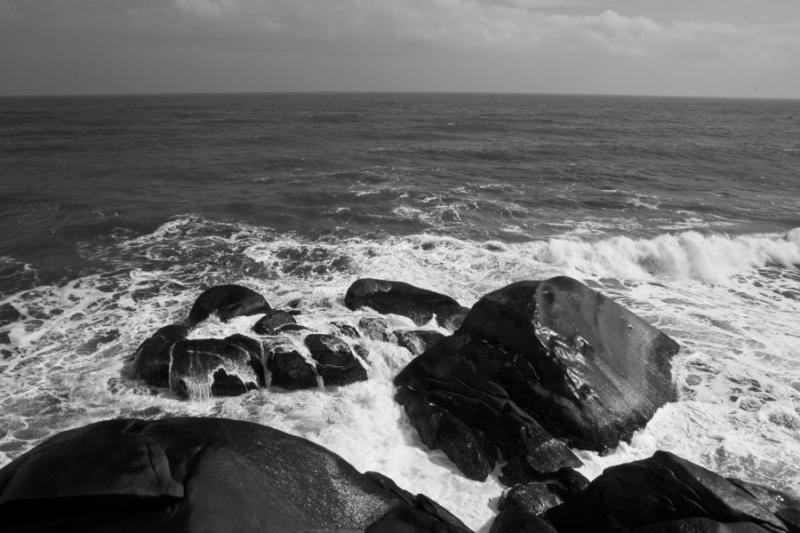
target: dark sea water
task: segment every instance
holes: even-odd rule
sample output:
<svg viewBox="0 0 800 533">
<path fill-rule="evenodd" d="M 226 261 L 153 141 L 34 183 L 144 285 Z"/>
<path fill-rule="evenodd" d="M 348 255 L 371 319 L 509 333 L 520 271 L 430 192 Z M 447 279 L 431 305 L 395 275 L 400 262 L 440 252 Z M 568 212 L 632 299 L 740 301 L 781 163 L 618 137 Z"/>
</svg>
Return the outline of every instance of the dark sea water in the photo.
<svg viewBox="0 0 800 533">
<path fill-rule="evenodd" d="M 275 307 L 299 299 L 307 324 L 321 329 L 331 320 L 356 320 L 340 301 L 349 283 L 363 276 L 399 279 L 451 294 L 465 305 L 510 282 L 567 273 L 621 301 L 678 340 L 682 348 L 673 372 L 681 401 L 667 406 L 633 440 L 605 458 L 581 452 L 589 476 L 608 465 L 668 448 L 723 473 L 800 491 L 800 325 L 800 101 L 779 101 L 570 96 L 365 94 L 262 95 L 0 98 L 0 304 L 11 303 L 24 317 L 0 326 L 0 465 L 56 431 L 109 416 L 157 417 L 172 414 L 228 416 L 267 423 L 326 445 L 362 469 L 383 471 L 409 489 L 435 497 L 477 529 L 488 521 L 500 487 L 495 479 L 481 485 L 452 475 L 446 459 L 415 444 L 413 432 L 391 398 L 391 378 L 411 357 L 405 350 L 375 342 L 370 381 L 336 391 L 278 394 L 262 391 L 233 399 L 191 402 L 151 395 L 119 376 L 123 361 L 154 329 L 183 317 L 197 293 L 214 283 L 237 282 L 261 291 Z M 249 324 L 211 324 L 195 336 L 222 334 Z"/>
</svg>

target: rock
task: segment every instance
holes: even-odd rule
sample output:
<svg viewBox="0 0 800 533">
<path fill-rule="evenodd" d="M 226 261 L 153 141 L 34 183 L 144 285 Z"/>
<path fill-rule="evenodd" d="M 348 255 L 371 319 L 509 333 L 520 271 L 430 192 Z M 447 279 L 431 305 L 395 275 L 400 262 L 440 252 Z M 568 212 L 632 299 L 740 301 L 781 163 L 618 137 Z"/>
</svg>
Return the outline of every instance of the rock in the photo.
<svg viewBox="0 0 800 533">
<path fill-rule="evenodd" d="M 277 329 L 286 324 L 296 324 L 296 321 L 292 313 L 280 310 L 272 310 L 256 323 L 252 328 L 255 333 L 262 335 L 274 335 Z"/>
<path fill-rule="evenodd" d="M 356 327 L 350 324 L 345 323 L 341 322 L 334 322 L 330 324 L 341 334 L 341 335 L 355 339 L 361 338 L 361 335 Z"/>
<path fill-rule="evenodd" d="M 216 532 L 259 533 L 282 533 L 292 531 L 368 531 L 373 532 L 426 531 L 446 533 L 470 533 L 464 525 L 422 495 L 413 496 L 379 475 L 359 473 L 339 456 L 304 439 L 249 422 L 209 418 L 178 418 L 151 421 L 133 420 L 111 420 L 67 431 L 49 439 L 0 470 L 0 528 L 9 532 L 41 533 L 59 531 L 143 533 L 177 531 L 185 533 Z M 408 523 L 423 524 L 427 529 L 401 529 Z"/>
<path fill-rule="evenodd" d="M 508 392 L 516 393 L 515 386 L 506 389 L 501 386 L 505 378 L 526 387 L 529 382 L 536 386 L 536 376 L 527 365 L 520 364 L 521 356 L 485 341 L 475 341 L 464 335 L 456 335 L 441 340 L 403 369 L 394 380 L 397 390 L 396 399 L 405 408 L 411 422 L 427 446 L 440 449 L 471 479 L 484 480 L 497 463 L 495 458 L 502 454 L 507 463 L 502 472 L 509 483 L 541 479 L 566 467 L 578 467 L 581 463 L 564 444 L 556 440 L 531 416 L 519 408 Z M 452 418 L 458 418 L 464 426 L 453 423 Z M 463 427 L 472 432 L 473 439 Z"/>
<path fill-rule="evenodd" d="M 2 327 L 15 322 L 22 317 L 21 313 L 12 305 L 8 303 L 0 305 L 0 327 Z"/>
<path fill-rule="evenodd" d="M 318 376 L 314 366 L 305 359 L 299 352 L 295 350 L 290 341 L 284 337 L 275 337 L 264 343 L 266 363 L 270 376 L 268 384 L 289 390 L 308 389 L 318 387 Z"/>
<path fill-rule="evenodd" d="M 503 511 L 513 507 L 518 507 L 530 514 L 538 516 L 543 515 L 547 510 L 560 504 L 569 497 L 585 490 L 590 483 L 583 475 L 571 468 L 565 468 L 553 474 L 547 481 L 522 483 L 514 486 L 503 494 L 498 504 L 498 510 Z"/>
<path fill-rule="evenodd" d="M 535 515 L 516 507 L 500 513 L 493 522 L 489 533 L 559 533 L 546 522 Z"/>
<path fill-rule="evenodd" d="M 232 318 L 239 316 L 246 316 L 269 312 L 271 308 L 263 296 L 248 288 L 238 285 L 231 284 L 212 287 L 203 292 L 196 300 L 189 314 L 189 324 L 194 325 L 207 318 L 212 314 L 216 313 L 221 321 L 226 322 Z"/>
<path fill-rule="evenodd" d="M 322 378 L 326 386 L 345 385 L 360 381 L 364 381 L 368 379 L 366 370 L 357 359 L 348 345 L 337 337 L 331 335 L 317 334 L 310 334 L 305 339 L 305 343 L 317 365 L 317 372 Z"/>
<path fill-rule="evenodd" d="M 275 329 L 275 334 L 287 333 L 307 331 L 310 329 L 300 324 L 285 324 Z"/>
<path fill-rule="evenodd" d="M 265 355 L 262 343 L 252 338 L 242 334 L 235 334 L 225 338 L 225 341 L 237 346 L 246 352 L 250 358 L 250 364 L 254 371 L 258 379 L 258 386 L 266 386 L 266 370 L 264 366 Z"/>
<path fill-rule="evenodd" d="M 757 531 L 753 525 L 771 532 L 785 532 L 792 531 L 772 511 L 749 492 L 719 475 L 668 452 L 658 451 L 650 458 L 608 468 L 583 491 L 570 497 L 563 503 L 546 511 L 545 518 L 561 533 L 590 531 L 605 532 L 630 531 L 645 528 L 649 531 L 726 531 L 712 522 L 725 523 L 725 527 L 738 523 L 750 523 L 750 526 L 740 525 L 729 531 Z"/>
<path fill-rule="evenodd" d="M 467 309 L 460 306 L 458 302 L 448 296 L 401 282 L 365 278 L 355 281 L 348 289 L 345 298 L 345 304 L 349 309 L 354 310 L 363 307 L 369 307 L 382 314 L 391 313 L 409 317 L 419 326 L 428 323 L 435 315 L 439 324 L 443 327 L 450 329 L 456 329 L 466 314 Z"/>
<path fill-rule="evenodd" d="M 359 322 L 358 326 L 365 336 L 370 339 L 383 342 L 396 343 L 397 340 L 395 336 L 389 329 L 385 319 L 377 317 L 364 317 Z"/>
<path fill-rule="evenodd" d="M 394 332 L 397 338 L 398 345 L 408 350 L 414 355 L 419 355 L 441 339 L 445 337 L 442 333 L 434 330 L 420 330 L 399 330 Z"/>
<path fill-rule="evenodd" d="M 173 345 L 177 342 L 186 338 L 189 329 L 186 325 L 172 324 L 161 328 L 139 346 L 135 353 L 132 368 L 132 378 L 141 380 L 150 385 L 158 387 L 169 387 L 169 374 L 170 356 Z"/>
<path fill-rule="evenodd" d="M 571 278 L 558 277 L 543 281 L 526 281 L 515 283 L 485 296 L 471 309 L 458 333 L 501 345 L 515 355 L 515 360 L 503 363 L 486 376 L 502 385 L 521 408 L 535 418 L 553 435 L 564 439 L 573 447 L 603 451 L 617 445 L 620 440 L 629 440 L 634 431 L 644 426 L 658 408 L 676 397 L 671 380 L 670 359 L 678 350 L 678 345 L 666 335 L 618 304 Z M 510 367 L 525 368 L 526 380 L 516 378 Z"/>
<path fill-rule="evenodd" d="M 750 522 L 724 523 L 704 518 L 689 518 L 691 519 L 678 520 L 661 523 L 636 529 L 634 533 L 768 533 L 770 531 Z"/>
<path fill-rule="evenodd" d="M 258 378 L 252 366 L 250 354 L 236 343 L 221 339 L 180 340 L 172 347 L 172 362 L 170 366 L 169 381 L 170 388 L 179 395 L 191 399 L 206 399 L 212 396 L 229 396 L 241 394 L 251 389 L 257 388 Z"/>
</svg>

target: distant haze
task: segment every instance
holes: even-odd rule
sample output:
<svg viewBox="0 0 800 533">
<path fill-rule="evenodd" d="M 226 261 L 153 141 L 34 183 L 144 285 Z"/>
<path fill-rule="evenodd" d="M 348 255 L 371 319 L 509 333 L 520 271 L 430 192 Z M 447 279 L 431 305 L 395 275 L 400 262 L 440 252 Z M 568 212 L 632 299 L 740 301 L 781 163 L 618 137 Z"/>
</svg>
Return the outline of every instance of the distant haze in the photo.
<svg viewBox="0 0 800 533">
<path fill-rule="evenodd" d="M 579 93 L 800 98 L 800 0 L 573 0 L 69 0 L 0 0 L 0 95 L 173 92 L 282 91 L 443 91 Z"/>
</svg>

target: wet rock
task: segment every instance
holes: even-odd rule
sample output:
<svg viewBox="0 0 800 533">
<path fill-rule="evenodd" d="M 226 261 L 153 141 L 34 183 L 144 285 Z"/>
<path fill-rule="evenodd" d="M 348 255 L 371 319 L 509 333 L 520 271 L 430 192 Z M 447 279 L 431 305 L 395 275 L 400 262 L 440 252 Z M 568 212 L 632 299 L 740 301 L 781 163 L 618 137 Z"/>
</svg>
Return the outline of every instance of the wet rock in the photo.
<svg viewBox="0 0 800 533">
<path fill-rule="evenodd" d="M 559 533 L 549 524 L 535 515 L 527 512 L 520 508 L 514 507 L 498 514 L 493 522 L 489 533 Z"/>
<path fill-rule="evenodd" d="M 309 389 L 318 387 L 317 375 L 314 365 L 308 362 L 292 345 L 287 338 L 276 337 L 264 343 L 266 364 L 270 377 L 268 381 L 270 385 L 279 387 L 289 390 Z"/>
<path fill-rule="evenodd" d="M 21 313 L 12 305 L 8 303 L 0 305 L 0 327 L 13 323 L 22 318 Z"/>
<path fill-rule="evenodd" d="M 515 360 L 501 364 L 486 376 L 502 384 L 522 409 L 532 415 L 550 432 L 575 447 L 600 451 L 616 446 L 620 440 L 629 440 L 634 431 L 644 426 L 660 406 L 676 397 L 671 378 L 670 358 L 678 351 L 678 345 L 666 335 L 623 307 L 572 278 L 558 277 L 543 281 L 526 281 L 515 283 L 485 296 L 472 308 L 459 331 L 463 335 L 499 344 L 514 354 Z M 529 378 L 526 383 L 509 374 L 510 366 L 523 369 Z"/>
<path fill-rule="evenodd" d="M 773 532 L 785 532 L 792 531 L 772 511 L 749 492 L 719 475 L 668 452 L 658 451 L 650 458 L 608 468 L 583 491 L 570 497 L 563 503 L 547 511 L 544 517 L 561 533 L 592 531 L 603 532 L 632 531 L 722 531 L 714 522 L 729 524 L 747 523 L 729 531 L 757 531 L 754 526 Z M 790 505 L 781 504 L 780 511 L 794 508 Z"/>
<path fill-rule="evenodd" d="M 331 335 L 317 334 L 310 334 L 305 339 L 305 343 L 317 365 L 317 372 L 322 378 L 326 386 L 345 385 L 360 381 L 364 381 L 368 379 L 366 370 L 354 355 L 348 344 L 337 337 Z"/>
<path fill-rule="evenodd" d="M 391 313 L 409 317 L 419 326 L 426 324 L 435 316 L 441 326 L 450 329 L 457 328 L 466 314 L 467 309 L 459 305 L 457 301 L 448 296 L 401 282 L 366 278 L 355 281 L 349 288 L 345 297 L 345 304 L 349 309 L 354 310 L 364 307 L 369 307 L 382 314 Z"/>
<path fill-rule="evenodd" d="M 253 331 L 258 334 L 263 335 L 274 335 L 281 326 L 288 324 L 296 324 L 296 321 L 292 313 L 280 310 L 273 310 L 269 312 L 252 327 Z"/>
<path fill-rule="evenodd" d="M 341 322 L 335 322 L 331 324 L 341 335 L 355 339 L 361 338 L 361 335 L 356 327 L 350 324 L 345 323 Z"/>
<path fill-rule="evenodd" d="M 750 522 L 723 523 L 705 518 L 690 518 L 687 519 L 664 522 L 636 529 L 634 533 L 768 533 L 772 530 L 762 528 L 755 524 Z"/>
<path fill-rule="evenodd" d="M 308 327 L 298 324 L 285 324 L 275 329 L 274 334 L 289 333 L 298 332 L 309 331 Z"/>
<path fill-rule="evenodd" d="M 257 388 L 258 378 L 252 366 L 250 354 L 236 343 L 221 339 L 180 340 L 173 346 L 169 377 L 169 387 L 180 396 L 191 399 L 206 399 L 212 396 L 231 396 L 244 393 L 248 390 Z"/>
<path fill-rule="evenodd" d="M 421 330 L 399 330 L 394 332 L 397 338 L 398 345 L 408 350 L 414 355 L 420 355 L 438 341 L 445 337 L 442 333 L 434 330 Z"/>
<path fill-rule="evenodd" d="M 246 352 L 250 358 L 250 364 L 258 378 L 258 386 L 266 386 L 266 377 L 264 363 L 265 357 L 264 348 L 261 342 L 242 334 L 234 334 L 224 339 L 229 343 L 234 344 Z"/>
<path fill-rule="evenodd" d="M 132 378 L 141 380 L 150 385 L 158 387 L 169 387 L 169 369 L 171 349 L 175 343 L 186 338 L 189 328 L 179 323 L 162 327 L 140 345 L 135 353 L 132 368 Z"/>
<path fill-rule="evenodd" d="M 408 365 L 399 373 L 394 382 L 397 387 L 396 399 L 405 408 L 411 422 L 427 446 L 443 450 L 470 479 L 483 480 L 496 464 L 496 459 L 501 453 L 507 463 L 501 472 L 509 483 L 539 479 L 566 467 L 578 467 L 581 463 L 565 445 L 555 439 L 533 418 L 515 403 L 509 393 L 517 391 L 512 387 L 507 391 L 502 385 L 504 376 L 521 384 L 536 383 L 536 377 L 529 367 L 519 364 L 520 356 L 497 345 L 456 335 L 443 339 Z M 439 424 L 452 418 L 458 418 L 475 436 L 480 446 L 472 445 L 473 439 L 448 431 L 450 442 L 439 436 Z M 479 468 L 472 467 L 486 462 Z"/>
<path fill-rule="evenodd" d="M 337 455 L 308 441 L 270 428 L 247 422 L 209 418 L 178 418 L 149 421 L 124 419 L 101 422 L 59 434 L 0 469 L 0 523 L 3 531 L 37 533 L 56 531 L 184 532 L 233 531 L 240 533 L 281 533 L 291 531 L 338 531 L 470 533 L 467 528 L 446 511 L 422 495 L 415 496 L 397 487 L 387 478 L 374 474 L 361 474 Z"/>
<path fill-rule="evenodd" d="M 248 288 L 238 285 L 231 284 L 212 287 L 203 292 L 196 300 L 189 314 L 189 323 L 194 325 L 216 313 L 220 320 L 224 322 L 238 316 L 246 316 L 269 312 L 271 308 L 263 296 Z"/>
<path fill-rule="evenodd" d="M 367 338 L 377 341 L 393 343 L 396 343 L 397 340 L 394 334 L 390 331 L 385 319 L 378 317 L 364 317 L 358 323 L 359 328 Z"/>
</svg>

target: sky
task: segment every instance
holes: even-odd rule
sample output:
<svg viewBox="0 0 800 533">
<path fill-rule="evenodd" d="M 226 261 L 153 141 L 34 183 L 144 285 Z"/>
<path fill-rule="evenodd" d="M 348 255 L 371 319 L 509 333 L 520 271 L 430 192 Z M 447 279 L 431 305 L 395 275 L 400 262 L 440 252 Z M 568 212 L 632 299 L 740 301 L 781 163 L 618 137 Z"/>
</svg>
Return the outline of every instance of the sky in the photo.
<svg viewBox="0 0 800 533">
<path fill-rule="evenodd" d="M 800 98 L 800 0 L 207 0 L 0 0 L 0 95 L 298 91 L 416 91 L 558 93 Z"/>
</svg>

